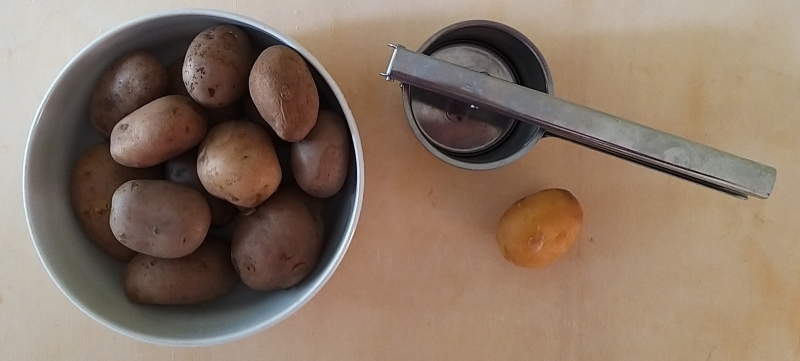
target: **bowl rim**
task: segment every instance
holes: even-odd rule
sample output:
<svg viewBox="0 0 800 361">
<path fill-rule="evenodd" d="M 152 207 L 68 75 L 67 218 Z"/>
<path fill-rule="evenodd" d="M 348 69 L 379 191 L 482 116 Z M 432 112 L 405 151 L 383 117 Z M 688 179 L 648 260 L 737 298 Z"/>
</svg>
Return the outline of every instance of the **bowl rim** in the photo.
<svg viewBox="0 0 800 361">
<path fill-rule="evenodd" d="M 211 346 L 239 340 L 256 334 L 281 322 L 296 312 L 312 299 L 325 285 L 339 266 L 350 245 L 360 218 L 364 192 L 364 163 L 362 145 L 356 123 L 349 106 L 339 86 L 318 60 L 296 41 L 277 30 L 254 19 L 234 13 L 219 10 L 190 8 L 157 12 L 126 21 L 102 34 L 83 47 L 62 69 L 50 85 L 37 110 L 27 137 L 23 161 L 23 175 L 22 179 L 23 205 L 28 231 L 37 254 L 49 277 L 70 302 L 95 321 L 116 332 L 137 340 L 162 346 L 185 347 Z M 320 75 L 330 88 L 337 100 L 347 121 L 355 154 L 356 184 L 353 212 L 349 218 L 344 234 L 342 244 L 333 256 L 328 271 L 323 273 L 300 298 L 275 316 L 264 320 L 250 327 L 219 336 L 189 339 L 153 336 L 137 332 L 103 318 L 78 300 L 54 271 L 43 255 L 36 233 L 29 196 L 34 190 L 29 185 L 31 162 L 30 156 L 42 114 L 55 90 L 79 60 L 86 56 L 89 51 L 114 36 L 129 30 L 134 27 L 157 19 L 182 16 L 206 16 L 239 22 L 274 37 L 300 53 Z"/>
</svg>

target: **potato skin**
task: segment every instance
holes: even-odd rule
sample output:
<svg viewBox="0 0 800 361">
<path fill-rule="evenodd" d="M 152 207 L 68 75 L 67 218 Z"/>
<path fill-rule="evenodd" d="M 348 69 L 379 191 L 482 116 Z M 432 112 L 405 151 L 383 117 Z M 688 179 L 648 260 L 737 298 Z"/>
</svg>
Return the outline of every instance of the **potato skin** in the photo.
<svg viewBox="0 0 800 361">
<path fill-rule="evenodd" d="M 190 100 L 195 109 L 207 120 L 207 124 L 209 129 L 217 124 L 226 121 L 237 119 L 241 119 L 244 115 L 244 95 L 238 100 L 228 105 L 218 108 L 207 108 L 201 106 L 191 98 L 184 84 L 182 76 L 183 72 L 183 58 L 177 60 L 166 68 L 169 76 L 169 83 L 167 89 L 167 94 L 185 95 Z"/>
<path fill-rule="evenodd" d="M 209 205 L 211 213 L 211 227 L 223 227 L 231 223 L 238 213 L 238 210 L 233 204 L 209 194 L 200 181 L 196 171 L 198 150 L 195 148 L 187 152 L 166 162 L 164 166 L 165 179 L 189 186 L 201 192 L 206 199 Z"/>
<path fill-rule="evenodd" d="M 249 76 L 249 91 L 254 104 L 259 113 L 274 130 L 280 138 L 290 142 L 297 142 L 304 138 L 313 127 L 316 121 L 319 109 L 319 95 L 310 70 L 302 56 L 292 49 L 283 45 L 273 45 L 263 51 L 255 61 Z"/>
<path fill-rule="evenodd" d="M 324 227 L 319 202 L 295 188 L 280 190 L 258 207 L 255 212 L 241 219 L 233 233 L 231 254 L 236 271 L 247 286 L 257 290 L 269 290 L 284 289 L 294 286 L 307 276 L 314 268 L 319 259 L 324 240 Z"/>
<path fill-rule="evenodd" d="M 120 165 L 114 161 L 110 154 L 108 142 L 103 142 L 93 146 L 84 152 L 73 169 L 71 178 L 70 191 L 72 207 L 82 227 L 91 241 L 107 254 L 117 260 L 128 261 L 137 253 L 124 246 L 117 241 L 109 225 L 109 220 L 112 197 L 117 188 L 124 183 L 133 179 L 156 179 L 161 178 L 162 172 L 160 168 L 131 168 Z"/>
<path fill-rule="evenodd" d="M 240 98 L 245 93 L 252 61 L 249 37 L 238 27 L 231 25 L 221 25 L 209 28 L 197 35 L 191 43 L 184 59 L 182 76 L 185 86 L 192 98 L 204 107 L 217 108 L 231 104 Z"/>
<path fill-rule="evenodd" d="M 204 187 L 210 194 L 228 201 L 235 205 L 246 208 L 256 207 L 275 192 L 282 179 L 282 173 L 275 150 L 268 134 L 261 126 L 245 121 L 232 121 L 222 123 L 211 129 L 201 144 L 197 161 L 197 173 Z"/>
<path fill-rule="evenodd" d="M 210 300 L 221 296 L 231 291 L 238 281 L 238 276 L 232 265 L 230 255 L 230 244 L 225 240 L 210 235 L 198 249 L 186 256 L 174 259 L 168 259 L 158 258 L 143 254 L 139 254 L 129 262 L 124 277 L 124 291 L 130 301 L 140 304 L 177 305 L 194 304 Z"/>
<path fill-rule="evenodd" d="M 316 124 L 309 134 L 302 140 L 291 145 L 291 167 L 295 178 L 300 188 L 310 195 L 321 198 L 326 198 L 332 196 L 338 192 L 344 184 L 347 174 L 349 162 L 349 150 L 350 142 L 348 138 L 348 134 L 344 120 L 331 110 L 321 110 Z"/>
<path fill-rule="evenodd" d="M 113 129 L 111 139 L 111 155 L 117 162 L 125 166 L 141 168 L 156 165 L 185 152 L 194 147 L 201 142 L 207 130 L 206 121 L 192 106 L 188 98 L 178 95 L 168 95 L 155 100 L 138 109 L 121 120 Z"/>
<path fill-rule="evenodd" d="M 167 74 L 166 69 L 155 56 L 142 50 L 125 55 L 113 63 L 109 69 L 104 73 L 95 87 L 90 101 L 89 114 L 91 122 L 105 139 L 109 139 L 113 128 L 120 120 L 142 106 L 164 95 L 167 85 Z"/>
<path fill-rule="evenodd" d="M 112 232 L 119 242 L 132 250 L 159 258 L 176 258 L 186 256 L 198 248 L 207 234 L 210 225 L 211 217 L 209 206 L 201 193 L 189 187 L 166 180 L 133 180 L 125 183 L 118 188 L 113 195 L 109 221 Z"/>
<path fill-rule="evenodd" d="M 496 236 L 503 255 L 506 259 L 521 267 L 538 268 L 544 267 L 552 263 L 568 250 L 579 234 L 582 225 L 583 213 L 580 205 L 576 198 L 568 191 L 561 189 L 546 189 L 521 199 L 516 202 L 505 212 L 500 221 Z"/>
</svg>

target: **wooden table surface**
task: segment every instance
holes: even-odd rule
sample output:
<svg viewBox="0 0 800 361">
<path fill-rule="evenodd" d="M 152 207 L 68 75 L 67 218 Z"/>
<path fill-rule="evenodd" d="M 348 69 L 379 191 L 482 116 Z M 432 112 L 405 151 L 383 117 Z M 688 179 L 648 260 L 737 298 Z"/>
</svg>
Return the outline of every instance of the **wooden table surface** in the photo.
<svg viewBox="0 0 800 361">
<path fill-rule="evenodd" d="M 455 0 L 210 1 L 166 0 L 110 1 L 92 0 L 36 1 L 10 0 L 0 12 L 0 109 L 4 109 L 0 130 L 0 205 L 0 360 L 583 360 L 800 360 L 800 167 L 800 2 L 789 0 L 646 1 L 642 0 L 503 1 Z M 276 327 L 239 342 L 203 349 L 175 349 L 145 344 L 114 333 L 85 316 L 61 294 L 45 272 L 31 243 L 23 212 L 21 174 L 25 142 L 36 108 L 56 75 L 77 52 L 97 36 L 130 19 L 155 12 L 186 7 L 214 8 L 239 13 L 266 23 L 298 40 L 324 64 L 346 95 L 361 131 L 366 163 L 366 188 L 361 221 L 347 256 L 326 287 L 303 309 Z M 777 167 L 778 181 L 771 199 L 741 201 L 557 139 L 545 139 L 521 160 L 499 170 L 475 173 L 450 167 L 427 152 L 414 137 L 403 115 L 400 90 L 377 75 L 386 67 L 392 41 L 414 49 L 436 30 L 458 21 L 478 18 L 498 20 L 518 29 L 537 43 L 551 66 L 558 96 Z M 520 269 L 503 260 L 493 234 L 502 212 L 518 198 L 550 186 L 570 189 L 584 205 L 585 221 L 581 237 L 563 258 L 545 270 Z"/>
</svg>

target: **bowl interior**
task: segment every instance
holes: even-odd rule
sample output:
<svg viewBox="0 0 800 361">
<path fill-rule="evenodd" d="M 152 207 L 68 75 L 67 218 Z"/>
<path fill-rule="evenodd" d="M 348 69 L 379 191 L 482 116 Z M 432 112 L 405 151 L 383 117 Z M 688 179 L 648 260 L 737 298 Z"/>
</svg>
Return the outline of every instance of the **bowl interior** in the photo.
<svg viewBox="0 0 800 361">
<path fill-rule="evenodd" d="M 329 278 L 343 256 L 355 229 L 363 193 L 362 156 L 355 123 L 341 93 L 322 67 L 308 52 L 293 41 L 254 21 L 235 15 L 211 11 L 185 11 L 148 17 L 127 24 L 105 35 L 87 47 L 61 73 L 43 102 L 31 132 L 26 153 L 24 191 L 26 214 L 36 249 L 50 276 L 71 301 L 97 321 L 119 332 L 144 341 L 175 346 L 208 345 L 241 338 L 277 323 L 304 305 Z M 150 50 L 166 65 L 182 56 L 195 35 L 207 28 L 219 24 L 236 24 L 246 31 L 255 47 L 260 49 L 279 43 L 297 49 L 310 63 L 324 106 L 339 112 L 347 120 L 353 141 L 347 180 L 342 190 L 327 203 L 326 242 L 320 261 L 313 272 L 298 285 L 286 291 L 260 292 L 249 290 L 241 283 L 232 293 L 220 299 L 195 306 L 167 307 L 134 305 L 123 295 L 122 280 L 125 265 L 106 256 L 87 239 L 70 207 L 69 184 L 71 169 L 82 152 L 102 140 L 88 122 L 88 103 L 94 85 L 106 67 L 122 54 L 139 49 Z"/>
</svg>

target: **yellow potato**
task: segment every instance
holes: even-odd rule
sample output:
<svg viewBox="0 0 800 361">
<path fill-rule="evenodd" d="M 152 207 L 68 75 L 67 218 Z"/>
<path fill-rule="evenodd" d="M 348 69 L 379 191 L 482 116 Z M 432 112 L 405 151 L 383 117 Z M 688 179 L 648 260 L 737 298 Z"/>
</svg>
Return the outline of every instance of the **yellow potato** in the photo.
<svg viewBox="0 0 800 361">
<path fill-rule="evenodd" d="M 534 268 L 544 267 L 552 263 L 568 250 L 579 234 L 583 218 L 583 212 L 577 199 L 568 191 L 561 189 L 547 189 L 528 196 L 516 202 L 505 212 L 500 221 L 496 236 L 503 255 L 506 259 L 519 266 Z"/>
</svg>

